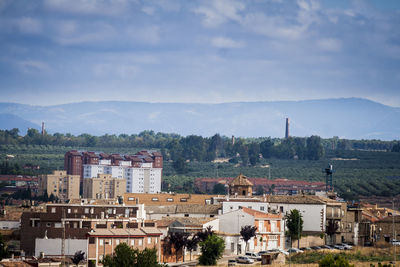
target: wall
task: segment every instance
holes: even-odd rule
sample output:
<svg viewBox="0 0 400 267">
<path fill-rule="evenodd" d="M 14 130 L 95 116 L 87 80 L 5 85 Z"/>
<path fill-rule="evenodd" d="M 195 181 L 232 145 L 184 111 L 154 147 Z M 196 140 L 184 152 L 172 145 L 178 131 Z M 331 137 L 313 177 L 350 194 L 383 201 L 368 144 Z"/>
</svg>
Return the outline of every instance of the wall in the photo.
<svg viewBox="0 0 400 267">
<path fill-rule="evenodd" d="M 220 222 L 219 225 L 219 229 L 221 232 L 234 234 L 238 234 L 243 226 L 248 225 L 254 226 L 254 217 L 246 213 L 241 210 L 236 211 L 231 212 L 221 215 L 218 216 Z"/>
<path fill-rule="evenodd" d="M 61 238 L 50 239 L 40 238 L 35 238 L 35 255 L 36 257 L 40 256 L 40 252 L 44 252 L 45 256 L 50 255 L 61 255 L 62 242 Z M 65 239 L 65 255 L 74 255 L 76 251 L 82 250 L 81 251 L 85 252 L 85 256 L 87 256 L 88 243 L 87 239 Z"/>
<path fill-rule="evenodd" d="M 259 211 L 263 212 L 267 212 L 269 204 L 264 202 L 260 202 L 240 201 L 225 201 L 223 202 L 222 203 L 222 210 L 223 214 L 233 211 L 238 210 L 240 206 L 241 207 L 245 207 L 253 209 Z"/>
<path fill-rule="evenodd" d="M 303 221 L 303 231 L 318 232 L 325 232 L 326 212 L 326 204 L 298 204 L 276 203 L 270 203 L 271 209 L 276 209 L 280 211 L 282 206 L 283 214 L 289 213 L 291 209 L 292 210 L 296 209 L 300 211 L 302 215 Z"/>
</svg>

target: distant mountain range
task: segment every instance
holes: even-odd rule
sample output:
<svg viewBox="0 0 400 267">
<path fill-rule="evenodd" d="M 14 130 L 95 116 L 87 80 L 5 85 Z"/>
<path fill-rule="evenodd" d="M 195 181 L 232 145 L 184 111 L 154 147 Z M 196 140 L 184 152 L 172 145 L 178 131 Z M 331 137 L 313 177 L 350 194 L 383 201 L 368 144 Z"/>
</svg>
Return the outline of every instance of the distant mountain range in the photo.
<svg viewBox="0 0 400 267">
<path fill-rule="evenodd" d="M 175 133 L 186 135 L 194 134 L 205 136 L 211 136 L 216 133 L 228 136 L 257 137 L 264 136 L 283 137 L 285 130 L 285 118 L 290 117 L 290 134 L 294 136 L 303 136 L 318 135 L 325 138 L 336 136 L 352 139 L 378 139 L 387 140 L 400 139 L 400 108 L 391 107 L 365 99 L 354 98 L 296 101 L 244 102 L 213 104 L 157 103 L 110 101 L 98 102 L 84 102 L 50 106 L 38 106 L 10 103 L 0 103 L 0 129 L 20 128 L 21 133 L 25 133 L 28 127 L 33 127 L 38 129 L 44 120 L 48 133 L 70 133 L 77 135 L 84 133 L 95 135 L 128 133 L 129 134 L 138 133 L 144 130 L 152 130 L 156 132 Z"/>
</svg>

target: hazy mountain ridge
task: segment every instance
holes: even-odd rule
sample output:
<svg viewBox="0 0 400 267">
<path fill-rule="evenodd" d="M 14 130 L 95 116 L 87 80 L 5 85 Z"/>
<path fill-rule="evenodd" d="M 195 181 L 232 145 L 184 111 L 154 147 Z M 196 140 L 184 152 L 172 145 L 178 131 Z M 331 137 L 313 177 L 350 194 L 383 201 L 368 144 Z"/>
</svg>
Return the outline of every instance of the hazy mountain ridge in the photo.
<svg viewBox="0 0 400 267">
<path fill-rule="evenodd" d="M 35 125 L 40 125 L 43 120 L 48 131 L 52 133 L 56 132 L 77 134 L 86 133 L 97 135 L 126 133 L 127 134 L 138 133 L 144 130 L 151 130 L 186 135 L 193 134 L 208 136 L 218 133 L 229 136 L 231 135 L 249 137 L 267 136 L 278 137 L 284 136 L 285 124 L 285 118 L 290 117 L 290 134 L 296 136 L 308 136 L 315 134 L 325 137 L 337 136 L 354 139 L 380 139 L 385 140 L 400 139 L 400 108 L 391 107 L 365 99 L 355 98 L 334 99 L 297 101 L 249 102 L 239 102 L 216 104 L 157 103 L 113 101 L 93 102 L 85 102 L 48 106 L 38 106 L 10 103 L 0 103 L 0 113 L 11 114 Z M 0 129 L 10 129 L 9 125 L 0 116 Z"/>
</svg>

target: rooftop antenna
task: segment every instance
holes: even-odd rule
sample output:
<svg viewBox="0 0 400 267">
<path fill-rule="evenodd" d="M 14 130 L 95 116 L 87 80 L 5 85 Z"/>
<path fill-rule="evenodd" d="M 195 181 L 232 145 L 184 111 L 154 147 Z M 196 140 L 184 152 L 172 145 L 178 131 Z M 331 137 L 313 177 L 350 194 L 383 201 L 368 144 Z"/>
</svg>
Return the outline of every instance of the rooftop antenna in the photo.
<svg viewBox="0 0 400 267">
<path fill-rule="evenodd" d="M 333 165 L 331 164 L 330 163 L 324 171 L 326 175 L 326 192 L 330 192 L 333 191 L 333 177 L 332 175 L 334 171 L 333 169 Z"/>
</svg>

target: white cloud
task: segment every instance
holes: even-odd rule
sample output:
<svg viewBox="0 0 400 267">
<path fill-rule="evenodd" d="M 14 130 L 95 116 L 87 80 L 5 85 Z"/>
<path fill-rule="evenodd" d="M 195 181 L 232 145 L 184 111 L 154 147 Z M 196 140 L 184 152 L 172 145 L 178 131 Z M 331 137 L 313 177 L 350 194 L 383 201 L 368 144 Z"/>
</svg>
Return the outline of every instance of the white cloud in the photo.
<svg viewBox="0 0 400 267">
<path fill-rule="evenodd" d="M 124 33 L 124 35 L 128 37 L 130 40 L 142 43 L 155 45 L 159 43 L 160 41 L 160 30 L 158 26 L 152 25 L 148 25 L 150 26 L 136 27 L 131 27 L 127 29 Z"/>
<path fill-rule="evenodd" d="M 211 40 L 211 44 L 216 47 L 221 48 L 240 48 L 244 47 L 244 43 L 242 42 L 236 41 L 232 39 L 224 37 L 216 37 Z"/>
<path fill-rule="evenodd" d="M 337 52 L 341 50 L 341 43 L 339 40 L 331 38 L 325 38 L 317 41 L 317 45 L 320 49 L 324 51 Z"/>
<path fill-rule="evenodd" d="M 104 23 L 83 24 L 79 25 L 79 24 L 72 21 L 67 21 L 67 22 L 56 24 L 54 26 L 54 40 L 58 43 L 62 45 L 71 45 L 92 44 L 94 45 L 99 44 L 103 44 L 108 42 L 114 38 L 117 38 L 118 34 L 117 30 L 111 25 Z"/>
<path fill-rule="evenodd" d="M 47 64 L 44 62 L 36 60 L 25 60 L 17 63 L 18 66 L 22 72 L 27 73 L 47 72 L 49 72 L 51 69 L 48 64 Z"/>
<path fill-rule="evenodd" d="M 42 30 L 42 26 L 39 20 L 29 17 L 25 17 L 15 20 L 15 24 L 18 28 L 20 32 L 27 33 L 40 33 Z"/>
<path fill-rule="evenodd" d="M 137 74 L 138 70 L 138 69 L 135 65 L 127 64 L 110 64 L 106 63 L 108 64 L 97 64 L 93 66 L 92 70 L 95 76 L 102 77 L 116 77 L 124 79 L 128 79 L 133 77 Z"/>
<path fill-rule="evenodd" d="M 267 16 L 263 13 L 258 12 L 256 13 L 252 13 L 246 15 L 243 21 L 243 25 L 250 31 L 254 32 L 258 34 L 265 35 L 271 37 L 276 37 L 288 39 L 297 39 L 301 37 L 304 31 L 303 27 L 297 25 L 293 25 L 289 24 L 286 20 L 280 17 L 272 16 Z"/>
<path fill-rule="evenodd" d="M 68 13 L 79 14 L 102 15 L 117 15 L 126 12 L 127 1 L 125 0 L 100 1 L 98 0 L 76 0 L 72 1 L 68 0 L 44 0 L 44 6 L 49 9 Z"/>
<path fill-rule="evenodd" d="M 150 6 L 144 6 L 141 10 L 148 15 L 153 15 L 155 11 L 155 8 Z"/>
<path fill-rule="evenodd" d="M 207 5 L 201 6 L 195 9 L 194 12 L 204 16 L 203 23 L 206 27 L 215 27 L 226 22 L 230 20 L 239 22 L 241 21 L 241 17 L 239 13 L 245 9 L 245 6 L 243 2 L 236 1 L 232 0 L 220 0 L 218 1 L 209 1 Z"/>
</svg>

